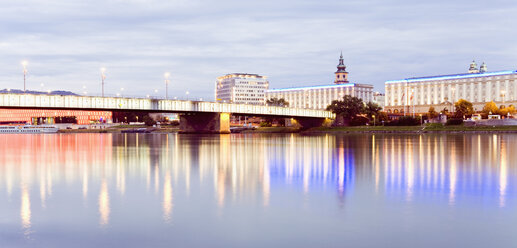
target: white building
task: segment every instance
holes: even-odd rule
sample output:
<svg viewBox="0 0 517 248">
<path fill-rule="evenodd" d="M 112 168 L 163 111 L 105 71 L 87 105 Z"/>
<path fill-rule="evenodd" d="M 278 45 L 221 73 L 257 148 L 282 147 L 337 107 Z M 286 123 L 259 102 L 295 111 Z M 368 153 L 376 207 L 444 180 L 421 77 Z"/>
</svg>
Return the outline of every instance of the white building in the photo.
<svg viewBox="0 0 517 248">
<path fill-rule="evenodd" d="M 374 92 L 372 102 L 378 104 L 384 111 L 385 103 L 385 94 L 378 92 Z"/>
<path fill-rule="evenodd" d="M 388 112 L 395 113 L 425 113 L 432 105 L 438 112 L 444 108 L 451 110 L 454 103 L 460 99 L 464 99 L 473 103 L 474 109 L 479 112 L 487 102 L 493 101 L 500 105 L 515 105 L 517 102 L 517 71 L 513 70 L 507 71 L 487 72 L 487 68 L 484 62 L 478 70 L 475 61 L 470 64 L 469 73 L 404 79 L 385 82 L 386 102 L 385 108 Z"/>
<path fill-rule="evenodd" d="M 368 102 L 373 100 L 373 85 L 350 83 L 348 80 L 348 73 L 343 62 L 343 56 L 341 55 L 339 60 L 338 69 L 335 73 L 336 78 L 333 85 L 312 86 L 306 87 L 287 88 L 279 89 L 273 89 L 266 91 L 266 99 L 277 98 L 282 98 L 289 102 L 289 107 L 299 108 L 324 109 L 334 100 L 341 100 L 345 95 L 349 95 L 357 97 L 363 100 L 363 102 Z"/>
<path fill-rule="evenodd" d="M 265 91 L 270 87 L 266 77 L 255 74 L 237 73 L 231 73 L 217 78 L 215 90 L 215 98 L 217 102 L 222 102 L 246 104 L 264 105 L 266 100 L 265 95 Z"/>
</svg>

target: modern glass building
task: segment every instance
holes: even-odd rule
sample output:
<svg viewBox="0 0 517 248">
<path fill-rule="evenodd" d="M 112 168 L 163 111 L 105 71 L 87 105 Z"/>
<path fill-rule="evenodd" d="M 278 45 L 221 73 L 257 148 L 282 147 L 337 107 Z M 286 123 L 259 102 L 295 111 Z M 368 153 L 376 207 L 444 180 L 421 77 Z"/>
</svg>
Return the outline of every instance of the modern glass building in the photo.
<svg viewBox="0 0 517 248">
<path fill-rule="evenodd" d="M 237 73 L 231 73 L 217 78 L 215 90 L 215 98 L 217 102 L 221 102 L 245 104 L 265 105 L 265 91 L 270 87 L 266 77 L 257 74 Z"/>
<path fill-rule="evenodd" d="M 35 125 L 40 124 L 52 124 L 59 123 L 67 119 L 74 119 L 79 124 L 104 123 L 112 121 L 112 111 L 97 111 L 75 110 L 66 110 L 44 109 L 14 109 L 0 108 L 0 123 L 27 123 Z"/>
</svg>

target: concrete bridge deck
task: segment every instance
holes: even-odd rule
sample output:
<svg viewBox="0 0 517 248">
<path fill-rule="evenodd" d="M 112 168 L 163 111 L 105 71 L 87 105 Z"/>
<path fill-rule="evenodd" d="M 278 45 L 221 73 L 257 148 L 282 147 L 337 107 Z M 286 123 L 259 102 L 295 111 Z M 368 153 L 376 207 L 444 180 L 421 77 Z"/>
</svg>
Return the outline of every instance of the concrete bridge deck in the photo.
<svg viewBox="0 0 517 248">
<path fill-rule="evenodd" d="M 57 109 L 96 110 L 121 111 L 137 111 L 171 113 L 182 113 L 180 120 L 180 124 L 184 130 L 193 132 L 202 131 L 226 132 L 229 131 L 229 114 L 294 118 L 299 120 L 307 125 L 315 125 L 311 123 L 326 119 L 334 119 L 335 115 L 328 111 L 309 109 L 279 107 L 269 106 L 195 101 L 136 98 L 112 97 L 57 95 L 13 94 L 8 93 L 6 94 L 0 94 L 0 107 L 7 108 L 34 108 Z M 217 122 L 221 125 L 210 126 L 213 122 Z M 203 126 L 204 123 L 208 123 L 208 126 Z M 224 114 L 222 119 L 220 114 Z M 181 125 L 182 121 L 185 125 Z"/>
</svg>

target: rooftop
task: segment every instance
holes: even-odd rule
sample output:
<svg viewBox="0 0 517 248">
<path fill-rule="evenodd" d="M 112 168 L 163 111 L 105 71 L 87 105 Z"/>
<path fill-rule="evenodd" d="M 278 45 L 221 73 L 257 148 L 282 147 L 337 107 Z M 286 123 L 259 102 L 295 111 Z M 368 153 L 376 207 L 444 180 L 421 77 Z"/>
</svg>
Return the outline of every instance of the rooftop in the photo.
<svg viewBox="0 0 517 248">
<path fill-rule="evenodd" d="M 482 77 L 497 76 L 504 75 L 517 74 L 517 71 L 513 70 L 509 70 L 505 71 L 488 72 L 480 73 L 466 73 L 460 74 L 442 75 L 434 76 L 420 77 L 416 77 L 408 78 L 400 80 L 392 80 L 386 81 L 386 84 L 393 83 L 401 83 L 405 82 L 409 83 L 426 81 L 441 80 L 445 80 L 462 79 Z"/>
<path fill-rule="evenodd" d="M 346 87 L 361 86 L 366 86 L 373 87 L 372 85 L 368 85 L 352 83 L 347 83 L 345 84 L 339 84 L 325 85 L 313 86 L 299 87 L 285 88 L 273 89 L 267 90 L 267 92 L 271 92 L 288 91 L 307 90 L 315 89 L 334 88 Z"/>
<path fill-rule="evenodd" d="M 227 74 L 224 76 L 218 77 L 219 81 L 220 80 L 227 78 L 241 77 L 246 78 L 266 78 L 265 76 L 261 76 L 257 74 L 241 73 L 230 73 L 232 74 Z"/>
</svg>

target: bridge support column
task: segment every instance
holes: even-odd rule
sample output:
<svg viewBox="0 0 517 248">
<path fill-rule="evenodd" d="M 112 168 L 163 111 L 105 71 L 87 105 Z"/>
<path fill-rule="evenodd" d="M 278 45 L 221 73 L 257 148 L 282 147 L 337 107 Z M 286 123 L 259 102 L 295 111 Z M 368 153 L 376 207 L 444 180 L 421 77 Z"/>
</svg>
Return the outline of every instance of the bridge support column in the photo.
<svg viewBox="0 0 517 248">
<path fill-rule="evenodd" d="M 230 133 L 230 113 L 206 113 L 196 112 L 194 113 L 188 113 L 180 115 L 180 133 Z"/>
</svg>

